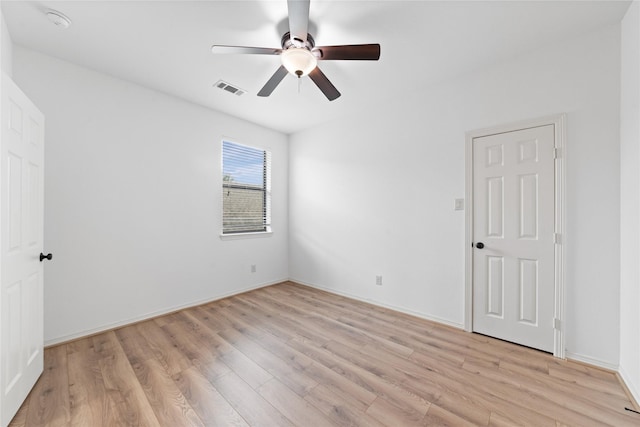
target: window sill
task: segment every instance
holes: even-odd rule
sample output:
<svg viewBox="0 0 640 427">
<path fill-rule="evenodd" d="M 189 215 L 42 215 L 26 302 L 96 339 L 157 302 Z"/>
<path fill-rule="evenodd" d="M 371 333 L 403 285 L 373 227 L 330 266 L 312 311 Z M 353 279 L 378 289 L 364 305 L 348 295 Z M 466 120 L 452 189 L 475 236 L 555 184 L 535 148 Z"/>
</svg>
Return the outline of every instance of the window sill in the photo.
<svg viewBox="0 0 640 427">
<path fill-rule="evenodd" d="M 256 232 L 239 233 L 225 234 L 220 234 L 220 240 L 241 240 L 246 239 L 263 238 L 270 237 L 273 233 L 271 229 L 266 231 Z"/>
</svg>

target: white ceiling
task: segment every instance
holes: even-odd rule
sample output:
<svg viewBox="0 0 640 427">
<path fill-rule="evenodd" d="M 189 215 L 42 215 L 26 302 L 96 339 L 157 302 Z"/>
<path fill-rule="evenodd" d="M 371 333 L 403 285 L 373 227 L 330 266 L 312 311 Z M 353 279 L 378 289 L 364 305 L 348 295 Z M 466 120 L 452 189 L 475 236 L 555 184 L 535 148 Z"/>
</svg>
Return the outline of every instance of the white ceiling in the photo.
<svg viewBox="0 0 640 427">
<path fill-rule="evenodd" d="M 440 1 L 362 0 L 340 1 L 310 0 L 310 32 L 318 45 L 381 43 L 380 61 L 324 61 L 319 66 L 343 95 L 330 103 L 307 77 L 302 79 L 299 93 L 297 79 L 289 74 L 269 98 L 260 98 L 255 95 L 279 66 L 279 57 L 258 55 L 214 55 L 209 51 L 212 44 L 279 47 L 282 34 L 288 29 L 286 0 L 270 1 L 2 1 L 2 10 L 14 43 L 169 94 L 287 133 L 309 128 L 425 86 L 549 44 L 619 22 L 628 8 L 629 1 Z M 72 26 L 65 31 L 50 23 L 43 13 L 50 9 L 60 11 L 72 20 Z M 212 87 L 219 78 L 248 91 L 244 96 L 237 96 Z"/>
</svg>

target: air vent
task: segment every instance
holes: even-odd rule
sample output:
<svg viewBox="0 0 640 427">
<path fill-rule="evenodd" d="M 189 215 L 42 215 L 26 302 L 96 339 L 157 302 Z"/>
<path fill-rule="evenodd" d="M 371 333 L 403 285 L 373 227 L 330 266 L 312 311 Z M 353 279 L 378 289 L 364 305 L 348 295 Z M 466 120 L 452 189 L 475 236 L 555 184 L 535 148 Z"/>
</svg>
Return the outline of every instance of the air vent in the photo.
<svg viewBox="0 0 640 427">
<path fill-rule="evenodd" d="M 238 88 L 238 87 L 230 84 L 221 80 L 217 81 L 214 86 L 218 88 L 226 91 L 230 93 L 234 94 L 238 96 L 242 95 L 247 92 L 246 91 L 246 90 Z"/>
</svg>

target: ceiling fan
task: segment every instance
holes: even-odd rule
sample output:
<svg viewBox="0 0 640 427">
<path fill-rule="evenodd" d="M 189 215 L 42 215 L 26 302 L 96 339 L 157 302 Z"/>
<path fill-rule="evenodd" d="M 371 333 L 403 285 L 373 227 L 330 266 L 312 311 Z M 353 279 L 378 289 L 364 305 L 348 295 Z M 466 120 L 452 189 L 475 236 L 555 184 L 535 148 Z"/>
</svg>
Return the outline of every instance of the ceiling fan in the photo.
<svg viewBox="0 0 640 427">
<path fill-rule="evenodd" d="M 257 94 L 263 97 L 268 97 L 289 72 L 299 78 L 308 75 L 328 99 L 332 101 L 338 98 L 341 94 L 317 66 L 318 61 L 329 60 L 378 60 L 380 56 L 380 44 L 345 45 L 329 46 L 316 46 L 313 38 L 308 32 L 310 0 L 288 0 L 289 24 L 289 31 L 282 36 L 281 43 L 282 48 L 270 48 L 216 45 L 212 45 L 212 52 L 216 54 L 247 54 L 280 55 L 282 64 Z"/>
</svg>

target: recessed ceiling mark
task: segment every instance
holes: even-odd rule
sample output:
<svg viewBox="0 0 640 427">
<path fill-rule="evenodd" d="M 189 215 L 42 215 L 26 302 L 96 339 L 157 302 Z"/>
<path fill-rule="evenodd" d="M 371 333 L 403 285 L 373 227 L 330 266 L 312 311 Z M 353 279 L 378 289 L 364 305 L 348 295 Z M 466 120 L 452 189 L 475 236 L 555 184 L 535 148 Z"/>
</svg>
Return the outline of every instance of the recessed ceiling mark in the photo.
<svg viewBox="0 0 640 427">
<path fill-rule="evenodd" d="M 60 28 L 65 29 L 69 28 L 71 24 L 71 20 L 60 12 L 54 10 L 50 10 L 46 12 L 47 19 L 55 25 Z"/>
</svg>

